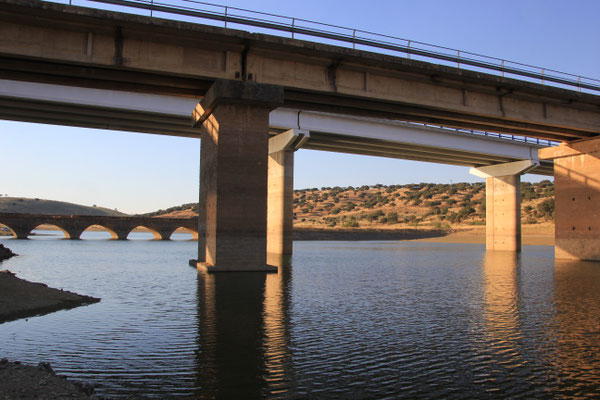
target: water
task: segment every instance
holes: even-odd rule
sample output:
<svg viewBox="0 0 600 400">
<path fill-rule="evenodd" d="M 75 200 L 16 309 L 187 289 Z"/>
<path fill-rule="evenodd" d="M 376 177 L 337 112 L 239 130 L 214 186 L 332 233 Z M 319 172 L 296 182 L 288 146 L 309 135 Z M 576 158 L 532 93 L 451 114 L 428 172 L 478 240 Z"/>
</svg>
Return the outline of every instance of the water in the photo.
<svg viewBox="0 0 600 400">
<path fill-rule="evenodd" d="M 98 393 L 113 398 L 425 398 L 568 398 L 597 397 L 600 389 L 600 262 L 554 262 L 552 246 L 526 246 L 520 258 L 504 252 L 486 253 L 482 245 L 415 242 L 295 242 L 292 264 L 281 268 L 279 274 L 199 274 L 186 263 L 197 254 L 195 241 L 119 241 L 89 240 L 75 241 L 43 239 L 26 241 L 2 240 L 8 247 L 23 255 L 2 264 L 23 278 L 102 298 L 101 303 L 0 325 L 0 356 L 35 364 L 42 360 L 49 361 L 59 373 L 99 384 Z"/>
</svg>

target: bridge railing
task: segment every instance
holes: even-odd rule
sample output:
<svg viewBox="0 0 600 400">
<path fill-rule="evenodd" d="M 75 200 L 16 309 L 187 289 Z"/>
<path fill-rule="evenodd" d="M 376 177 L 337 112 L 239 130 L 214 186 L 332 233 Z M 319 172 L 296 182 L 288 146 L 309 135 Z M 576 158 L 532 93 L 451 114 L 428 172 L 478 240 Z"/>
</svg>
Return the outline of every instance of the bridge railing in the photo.
<svg viewBox="0 0 600 400">
<path fill-rule="evenodd" d="M 84 6 L 92 6 L 99 8 L 98 3 L 104 4 L 106 8 L 120 11 L 137 12 L 152 17 L 176 19 L 185 21 L 217 24 L 224 27 L 249 26 L 272 32 L 284 33 L 291 38 L 319 38 L 321 42 L 340 44 L 357 49 L 369 50 L 387 54 L 402 54 L 408 58 L 431 61 L 435 60 L 439 63 L 465 69 L 481 71 L 524 80 L 592 93 L 600 92 L 600 79 L 596 79 L 480 54 L 389 35 L 385 35 L 358 29 L 323 23 L 297 18 L 210 3 L 194 0 L 176 0 L 165 2 L 153 0 L 55 0 L 51 2 Z"/>
<path fill-rule="evenodd" d="M 458 132 L 475 135 L 514 141 L 521 142 L 528 144 L 532 144 L 541 147 L 548 147 L 560 145 L 560 142 L 546 139 L 535 138 L 517 135 L 512 135 L 493 132 L 484 131 L 462 128 L 454 128 L 445 126 L 414 122 L 411 122 L 411 124 L 422 126 L 448 130 Z"/>
</svg>

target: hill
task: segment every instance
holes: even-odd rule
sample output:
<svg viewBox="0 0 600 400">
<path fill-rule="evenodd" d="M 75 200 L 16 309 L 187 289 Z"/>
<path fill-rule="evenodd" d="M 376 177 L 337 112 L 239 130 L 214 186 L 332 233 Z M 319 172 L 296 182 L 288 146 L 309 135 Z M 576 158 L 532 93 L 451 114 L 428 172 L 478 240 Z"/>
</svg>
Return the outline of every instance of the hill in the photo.
<svg viewBox="0 0 600 400">
<path fill-rule="evenodd" d="M 343 228 L 392 229 L 412 227 L 429 227 L 439 229 L 444 229 L 485 224 L 485 183 L 477 183 L 435 184 L 429 183 L 384 186 L 380 184 L 371 186 L 349 187 L 327 187 L 298 190 L 294 191 L 294 226 L 302 228 L 338 229 Z M 554 184 L 550 181 L 546 180 L 535 184 L 525 182 L 521 184 L 522 210 L 522 224 L 552 224 L 554 219 Z M 190 203 L 148 214 L 152 216 L 185 216 L 197 215 L 197 203 Z"/>
<path fill-rule="evenodd" d="M 60 215 L 83 215 L 106 216 L 123 216 L 127 214 L 101 207 L 90 207 L 66 202 L 50 200 L 13 197 L 0 197 L 0 212 L 9 213 L 47 214 Z"/>
</svg>

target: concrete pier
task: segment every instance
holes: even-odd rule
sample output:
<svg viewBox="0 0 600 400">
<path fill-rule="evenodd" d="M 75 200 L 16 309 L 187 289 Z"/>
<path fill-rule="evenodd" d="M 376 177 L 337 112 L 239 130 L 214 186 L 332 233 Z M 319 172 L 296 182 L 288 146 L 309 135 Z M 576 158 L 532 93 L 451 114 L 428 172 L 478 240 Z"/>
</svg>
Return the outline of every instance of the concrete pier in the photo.
<svg viewBox="0 0 600 400">
<path fill-rule="evenodd" d="M 212 272 L 229 271 L 258 271 L 275 272 L 277 268 L 266 264 L 267 239 L 267 189 L 269 112 L 283 101 L 283 89 L 278 86 L 257 84 L 252 82 L 217 80 L 193 113 L 194 125 L 202 128 L 201 136 L 200 197 L 202 219 L 199 223 L 199 232 L 204 231 L 204 240 L 199 240 L 199 260 L 196 267 Z"/>
<path fill-rule="evenodd" d="M 268 184 L 267 239 L 267 253 L 285 256 L 291 255 L 293 250 L 293 224 L 294 152 L 309 138 L 309 133 L 303 130 L 291 129 L 269 139 Z"/>
<path fill-rule="evenodd" d="M 516 162 L 501 164 L 478 168 L 473 168 L 469 171 L 475 175 L 486 179 L 486 250 L 504 250 L 517 252 L 521 250 L 521 222 L 520 175 L 537 166 L 537 162 L 526 160 Z"/>
<path fill-rule="evenodd" d="M 600 261 L 600 139 L 590 139 L 561 144 L 560 146 L 541 149 L 538 154 L 541 159 L 554 160 L 555 188 L 555 258 L 560 259 L 566 259 Z"/>
</svg>

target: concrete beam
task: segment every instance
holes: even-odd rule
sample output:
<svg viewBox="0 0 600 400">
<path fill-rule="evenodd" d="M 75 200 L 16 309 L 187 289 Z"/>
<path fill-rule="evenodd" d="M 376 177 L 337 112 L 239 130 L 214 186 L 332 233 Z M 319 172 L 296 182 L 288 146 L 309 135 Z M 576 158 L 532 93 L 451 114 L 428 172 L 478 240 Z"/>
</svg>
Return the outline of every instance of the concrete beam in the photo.
<svg viewBox="0 0 600 400">
<path fill-rule="evenodd" d="M 593 137 L 600 134 L 600 97 L 498 76 L 369 52 L 236 30 L 223 29 L 180 21 L 176 22 L 110 11 L 68 6 L 46 2 L 0 0 L 0 69 L 3 76 L 21 80 L 110 89 L 126 88 L 132 92 L 173 94 L 194 97 L 202 97 L 216 78 L 285 86 L 285 106 L 310 110 L 327 110 L 345 114 L 387 118 L 564 140 Z"/>
<path fill-rule="evenodd" d="M 269 140 L 269 155 L 280 151 L 292 150 L 293 151 L 301 148 L 304 144 L 309 139 L 310 135 L 309 131 L 300 129 L 290 129 L 282 133 L 272 137 Z"/>
<path fill-rule="evenodd" d="M 272 131 L 299 129 L 314 134 L 302 144 L 303 148 L 434 162 L 471 166 L 482 166 L 513 161 L 520 159 L 534 159 L 540 146 L 535 144 L 471 134 L 450 129 L 436 128 L 396 121 L 278 108 L 270 113 L 270 126 Z M 24 121 L 152 133 L 199 138 L 199 130 L 190 126 L 189 110 L 197 106 L 197 98 L 192 98 L 161 94 L 136 93 L 123 90 L 111 90 L 8 80 L 0 80 L 0 117 Z M 552 174 L 551 164 L 534 169 L 532 173 Z"/>
<path fill-rule="evenodd" d="M 470 174 L 483 178 L 498 177 L 502 176 L 519 175 L 523 174 L 539 166 L 541 164 L 536 160 L 524 160 L 515 162 L 493 165 L 484 167 L 472 168 L 469 171 Z"/>
</svg>

